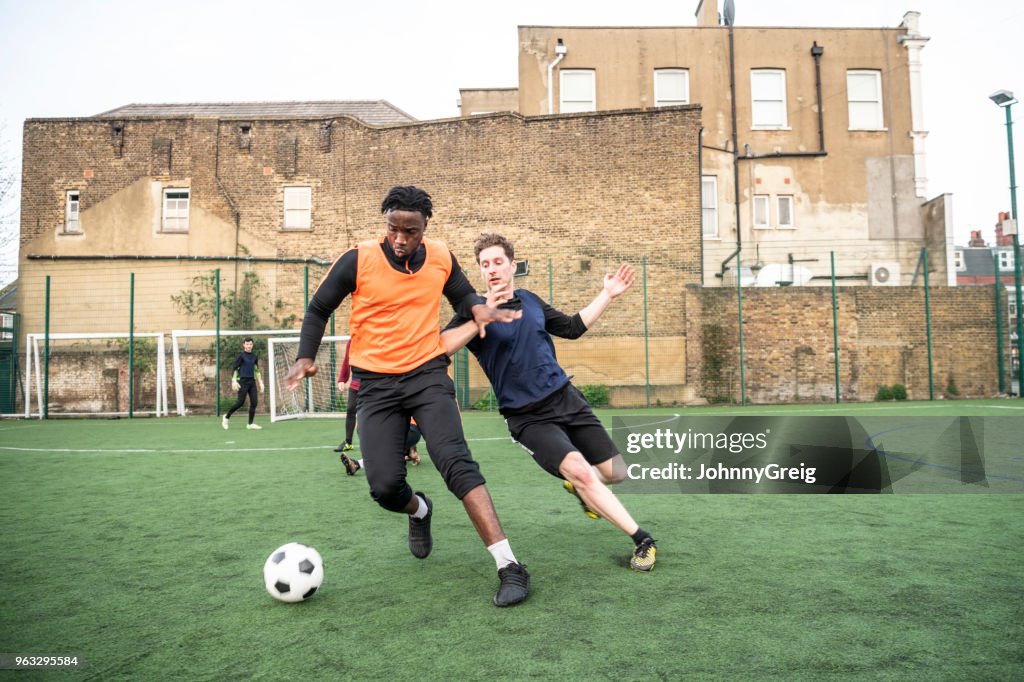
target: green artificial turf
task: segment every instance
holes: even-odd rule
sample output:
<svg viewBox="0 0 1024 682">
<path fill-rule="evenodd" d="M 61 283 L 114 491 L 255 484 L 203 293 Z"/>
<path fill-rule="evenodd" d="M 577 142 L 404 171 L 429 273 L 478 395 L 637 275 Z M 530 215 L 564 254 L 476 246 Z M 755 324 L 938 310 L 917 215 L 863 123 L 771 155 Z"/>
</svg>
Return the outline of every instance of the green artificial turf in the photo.
<svg viewBox="0 0 1024 682">
<path fill-rule="evenodd" d="M 493 561 L 429 461 L 409 472 L 410 483 L 434 499 L 434 554 L 420 562 L 406 550 L 406 521 L 371 502 L 364 476 L 347 477 L 333 450 L 343 430 L 337 421 L 313 420 L 266 424 L 264 431 L 222 430 L 215 418 L 0 422 L 0 523 L 4 540 L 0 563 L 0 653 L 78 653 L 86 663 L 76 671 L 0 671 L 2 679 L 267 679 L 587 679 L 1015 679 L 1024 668 L 1024 496 L 1018 494 L 850 495 L 622 495 L 626 508 L 659 540 L 658 568 L 647 576 L 626 569 L 631 541 L 605 521 L 585 518 L 574 498 L 508 439 L 499 415 L 466 413 L 464 425 L 518 559 L 529 566 L 534 588 L 528 601 L 513 609 L 496 609 L 490 602 L 498 583 Z M 324 586 L 309 602 L 277 603 L 262 589 L 262 564 L 273 549 L 292 540 L 316 546 L 326 562 Z M 931 404 L 966 414 L 1018 415 L 1013 401 Z M 855 415 L 871 406 L 850 406 L 837 412 Z M 902 407 L 931 414 L 927 402 Z"/>
</svg>

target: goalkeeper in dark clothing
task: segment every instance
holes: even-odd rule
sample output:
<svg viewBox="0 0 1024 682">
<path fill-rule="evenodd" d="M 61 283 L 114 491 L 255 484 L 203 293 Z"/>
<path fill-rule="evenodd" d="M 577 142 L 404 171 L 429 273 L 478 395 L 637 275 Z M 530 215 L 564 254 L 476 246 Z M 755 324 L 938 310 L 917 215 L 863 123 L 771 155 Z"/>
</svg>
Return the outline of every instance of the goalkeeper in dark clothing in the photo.
<svg viewBox="0 0 1024 682">
<path fill-rule="evenodd" d="M 297 358 L 284 379 L 285 387 L 293 391 L 304 378 L 317 372 L 314 362 L 329 317 L 347 296 L 352 300 L 349 327 L 352 340 L 350 355 L 353 377 L 360 380 L 357 414 L 359 438 L 372 498 L 385 509 L 408 516 L 408 547 L 414 556 L 423 560 L 432 552 L 432 504 L 425 494 L 413 491 L 406 481 L 405 440 L 411 418 L 416 419 L 434 464 L 451 493 L 461 500 L 465 510 L 497 566 L 500 586 L 493 600 L 496 606 L 511 606 L 525 600 L 529 592 L 529 574 L 513 554 L 476 461 L 472 457 L 463 433 L 452 381 L 447 374 L 449 359 L 441 342 L 438 320 L 442 295 L 464 318 L 474 320 L 481 334 L 489 323 L 511 322 L 520 314 L 486 305 L 476 293 L 447 247 L 441 242 L 424 237 L 432 211 L 431 195 L 413 186 L 397 186 L 390 190 L 380 206 L 387 222 L 384 236 L 360 243 L 337 258 L 313 295 L 303 321 Z"/>
<path fill-rule="evenodd" d="M 249 404 L 247 429 L 254 430 L 263 429 L 254 420 L 258 400 L 257 385 L 260 392 L 264 390 L 264 384 L 258 366 L 258 355 L 253 352 L 254 340 L 250 337 L 246 337 L 243 341 L 243 349 L 237 357 L 232 369 L 232 387 L 237 393 L 237 399 L 222 419 L 222 426 L 225 430 L 229 428 L 229 419 L 234 412 L 241 408 L 248 397 Z"/>
</svg>

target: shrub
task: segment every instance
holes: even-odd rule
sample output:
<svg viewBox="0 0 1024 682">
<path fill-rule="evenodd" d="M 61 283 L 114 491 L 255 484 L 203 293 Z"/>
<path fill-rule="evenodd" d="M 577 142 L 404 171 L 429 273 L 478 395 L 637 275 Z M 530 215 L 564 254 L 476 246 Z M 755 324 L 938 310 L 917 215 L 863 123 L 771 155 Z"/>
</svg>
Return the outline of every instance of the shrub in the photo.
<svg viewBox="0 0 1024 682">
<path fill-rule="evenodd" d="M 907 400 L 907 391 L 905 386 L 901 384 L 897 383 L 892 386 L 891 390 L 893 399 L 898 400 Z"/>
<path fill-rule="evenodd" d="M 608 386 L 601 384 L 595 385 L 586 385 L 581 387 L 580 390 L 583 396 L 592 407 L 608 406 L 609 402 L 609 395 Z"/>
<path fill-rule="evenodd" d="M 880 386 L 877 392 L 875 397 L 875 401 L 890 401 L 894 399 L 892 389 L 888 386 Z"/>
<path fill-rule="evenodd" d="M 472 404 L 472 409 L 482 411 L 492 411 L 497 409 L 497 403 L 492 389 L 488 388 L 486 394 Z"/>
</svg>

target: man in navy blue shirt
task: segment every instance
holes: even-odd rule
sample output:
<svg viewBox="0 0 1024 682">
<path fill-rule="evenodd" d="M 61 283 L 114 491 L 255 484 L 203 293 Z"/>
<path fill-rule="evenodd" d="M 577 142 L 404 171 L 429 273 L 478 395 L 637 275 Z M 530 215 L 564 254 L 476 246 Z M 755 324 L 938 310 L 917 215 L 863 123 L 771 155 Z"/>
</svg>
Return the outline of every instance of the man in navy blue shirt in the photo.
<svg viewBox="0 0 1024 682">
<path fill-rule="evenodd" d="M 603 517 L 631 537 L 635 545 L 629 566 L 642 573 L 654 569 L 657 546 L 649 533 L 641 529 L 607 485 L 624 480 L 626 465 L 608 433 L 557 361 L 552 335 L 570 339 L 579 338 L 603 313 L 611 302 L 632 286 L 636 272 L 628 265 L 622 265 L 615 274 L 605 275 L 603 289 L 591 303 L 571 317 L 551 307 L 527 289 L 515 289 L 512 298 L 494 296 L 494 292 L 509 291 L 516 267 L 513 244 L 499 234 L 483 234 L 473 246 L 482 277 L 489 291 L 488 304 L 522 309 L 522 318 L 506 324 L 488 326 L 482 338 L 478 336 L 479 327 L 472 320 L 456 315 L 441 335 L 449 355 L 465 345 L 475 355 L 490 382 L 513 439 L 526 449 L 543 469 L 564 480 L 565 489 L 578 497 L 585 513 L 592 518 Z"/>
</svg>

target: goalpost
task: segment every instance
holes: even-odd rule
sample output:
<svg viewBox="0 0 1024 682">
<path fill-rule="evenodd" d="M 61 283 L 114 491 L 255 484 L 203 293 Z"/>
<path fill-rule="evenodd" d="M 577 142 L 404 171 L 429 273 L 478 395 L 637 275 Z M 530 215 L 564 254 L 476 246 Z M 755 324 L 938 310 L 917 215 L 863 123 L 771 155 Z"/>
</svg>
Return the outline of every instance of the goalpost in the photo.
<svg viewBox="0 0 1024 682">
<path fill-rule="evenodd" d="M 346 412 L 347 392 L 338 391 L 336 384 L 338 373 L 342 365 L 349 336 L 324 336 L 314 362 L 318 369 L 317 375 L 305 379 L 303 387 L 291 392 L 284 388 L 284 378 L 296 358 L 299 342 L 299 336 L 272 338 L 268 339 L 269 372 L 269 394 L 271 422 L 291 419 L 313 417 L 344 417 Z"/>
<path fill-rule="evenodd" d="M 48 391 L 47 400 L 56 404 L 49 414 L 118 416 L 136 413 L 167 416 L 167 383 L 164 333 L 30 333 L 26 335 L 25 362 L 25 418 L 44 417 L 44 370 L 40 342 L 49 339 L 51 372 L 46 378 Z M 132 337 L 137 341 L 132 355 L 137 376 L 128 378 L 127 374 L 128 342 Z M 144 409 L 136 410 L 128 404 L 128 399 L 136 400 L 141 396 L 152 396 L 153 402 Z M 138 394 L 128 385 L 129 381 L 139 383 Z M 155 346 L 137 342 L 145 339 L 155 339 Z M 34 384 L 36 411 L 32 411 L 32 394 Z M 120 342 L 116 348 L 110 344 L 115 341 Z M 57 372 L 51 371 L 56 364 Z"/>
<path fill-rule="evenodd" d="M 187 348 L 189 340 L 194 338 L 214 340 L 218 334 L 215 330 L 171 330 L 171 344 L 177 415 L 185 416 L 187 411 L 185 386 L 197 386 L 209 379 L 219 380 L 219 368 L 213 368 L 214 376 L 206 376 L 209 370 L 193 366 L 183 361 L 182 341 Z M 220 330 L 220 337 L 242 336 L 263 337 L 286 334 L 297 334 L 298 330 Z M 209 348 L 204 348 L 200 351 L 207 357 L 202 363 L 209 366 Z"/>
</svg>

